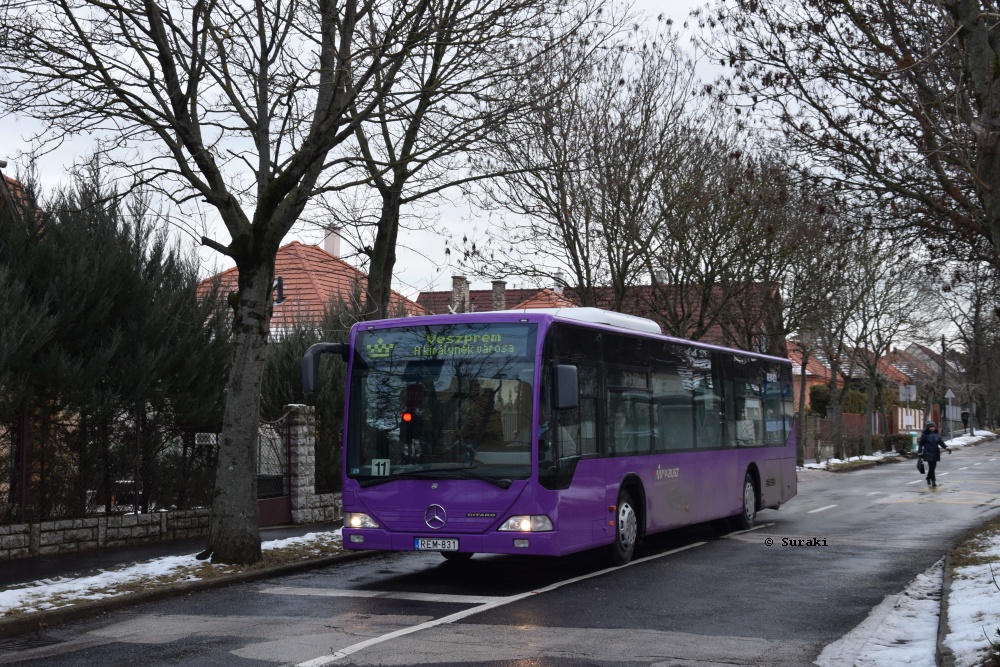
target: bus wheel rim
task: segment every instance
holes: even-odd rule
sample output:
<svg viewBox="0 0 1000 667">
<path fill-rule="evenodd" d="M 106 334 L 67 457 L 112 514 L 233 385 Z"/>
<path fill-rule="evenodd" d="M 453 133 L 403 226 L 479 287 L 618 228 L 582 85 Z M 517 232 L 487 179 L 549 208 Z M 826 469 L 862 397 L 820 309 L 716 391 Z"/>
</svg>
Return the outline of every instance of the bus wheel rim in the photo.
<svg viewBox="0 0 1000 667">
<path fill-rule="evenodd" d="M 748 521 L 754 517 L 755 511 L 755 494 L 753 485 L 750 480 L 746 480 L 744 490 L 744 515 Z"/>
<path fill-rule="evenodd" d="M 619 507 L 618 518 L 618 532 L 620 544 L 624 550 L 629 550 L 636 541 L 637 531 L 637 517 L 635 512 L 629 503 L 624 503 Z"/>
</svg>

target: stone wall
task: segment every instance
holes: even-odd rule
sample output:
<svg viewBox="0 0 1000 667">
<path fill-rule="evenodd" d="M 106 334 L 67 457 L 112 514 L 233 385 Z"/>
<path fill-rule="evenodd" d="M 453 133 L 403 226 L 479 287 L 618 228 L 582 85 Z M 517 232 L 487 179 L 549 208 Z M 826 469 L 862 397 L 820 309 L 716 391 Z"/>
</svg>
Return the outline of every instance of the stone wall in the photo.
<svg viewBox="0 0 1000 667">
<path fill-rule="evenodd" d="M 162 512 L 148 514 L 119 514 L 77 519 L 66 519 L 23 524 L 0 525 L 0 561 L 34 556 L 83 551 L 108 547 L 112 548 L 137 544 L 202 536 L 208 533 L 209 509 Z"/>
<path fill-rule="evenodd" d="M 342 519 L 342 505 L 340 493 L 319 494 L 315 492 L 315 410 L 313 406 L 299 405 L 288 405 L 287 409 L 290 422 L 291 491 L 292 524 L 330 523 Z"/>
</svg>

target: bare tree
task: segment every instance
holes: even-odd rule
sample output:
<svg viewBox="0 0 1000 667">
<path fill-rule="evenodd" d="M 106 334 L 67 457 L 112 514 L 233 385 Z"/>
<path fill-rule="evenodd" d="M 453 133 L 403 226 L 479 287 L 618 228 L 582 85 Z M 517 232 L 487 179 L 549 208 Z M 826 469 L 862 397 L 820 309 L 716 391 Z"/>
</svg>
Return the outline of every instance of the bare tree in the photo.
<svg viewBox="0 0 1000 667">
<path fill-rule="evenodd" d="M 500 232 L 467 241 L 465 260 L 479 274 L 498 276 L 521 274 L 573 286 L 584 305 L 596 305 L 595 286 L 610 286 L 611 302 L 600 304 L 620 310 L 628 287 L 636 283 L 645 269 L 641 256 L 657 226 L 660 176 L 680 159 L 688 129 L 684 113 L 695 100 L 692 62 L 683 56 L 668 25 L 651 34 L 639 32 L 593 52 L 590 43 L 581 40 L 540 62 L 526 84 L 535 105 L 519 119 L 494 134 L 494 151 L 475 165 L 482 172 L 507 171 L 506 178 L 489 182 L 482 190 L 485 204 L 513 214 L 503 220 Z"/>
<path fill-rule="evenodd" d="M 787 331 L 782 321 L 780 292 L 792 268 L 811 254 L 809 229 L 815 226 L 820 210 L 807 185 L 782 165 L 780 153 L 761 148 L 730 119 L 728 126 L 722 120 L 690 144 L 687 162 L 663 180 L 661 220 L 644 256 L 652 281 L 650 308 L 659 313 L 666 330 L 671 334 L 698 339 L 717 327 L 729 343 L 739 348 L 784 354 L 783 342 Z"/>
<path fill-rule="evenodd" d="M 68 134 L 98 132 L 109 138 L 108 155 L 122 158 L 116 164 L 139 181 L 157 182 L 179 203 L 201 198 L 213 208 L 230 236 L 228 245 L 205 237 L 202 242 L 232 259 L 239 269 L 239 290 L 231 296 L 235 352 L 228 384 L 209 540 L 214 561 L 248 564 L 261 558 L 254 481 L 261 376 L 270 318 L 275 254 L 281 241 L 310 199 L 330 151 L 350 138 L 397 81 L 408 52 L 433 37 L 428 25 L 431 0 L 402 3 L 349 0 L 293 0 L 288 3 L 107 0 L 11 0 L 0 9 L 0 98 L 5 112 L 29 115 L 45 123 L 45 138 L 57 142 Z"/>
<path fill-rule="evenodd" d="M 995 424 L 1000 411 L 997 407 L 1000 394 L 1000 379 L 995 371 L 1000 360 L 1000 279 L 990 266 L 973 263 L 954 263 L 948 267 L 942 289 L 937 295 L 936 305 L 945 315 L 950 324 L 957 330 L 957 339 L 962 349 L 961 361 L 965 371 L 965 386 L 960 388 L 959 401 L 970 407 L 974 424 Z"/>
<path fill-rule="evenodd" d="M 547 0 L 516 0 L 500 3 L 483 0 L 442 0 L 431 5 L 428 29 L 433 36 L 424 44 L 409 50 L 395 90 L 376 101 L 376 111 L 355 130 L 357 158 L 347 162 L 360 164 L 367 182 L 376 193 L 379 213 L 373 224 L 374 241 L 364 249 L 369 265 L 365 314 L 369 318 L 386 316 L 402 211 L 418 202 L 439 199 L 446 190 L 495 174 L 474 172 L 467 167 L 466 156 L 481 150 L 491 135 L 534 103 L 520 85 L 538 62 L 570 42 L 588 42 L 594 49 L 602 40 L 603 21 L 595 0 L 553 4 Z M 374 42 L 379 36 L 375 30 L 363 33 Z M 354 107 L 362 106 L 367 100 L 360 98 Z M 357 224 L 347 219 L 340 224 Z"/>
<path fill-rule="evenodd" d="M 721 0 L 712 11 L 701 13 L 701 23 L 709 32 L 720 62 L 736 71 L 716 92 L 744 105 L 756 118 L 785 134 L 803 160 L 817 169 L 830 185 L 863 199 L 874 215 L 858 223 L 887 225 L 898 233 L 920 234 L 940 254 L 983 259 L 1000 268 L 1000 102 L 1000 70 L 995 66 L 1000 49 L 994 38 L 1000 17 L 993 3 L 958 0 L 845 1 L 841 0 Z"/>
<path fill-rule="evenodd" d="M 859 298 L 856 305 L 854 325 L 847 330 L 853 364 L 865 373 L 867 387 L 864 444 L 866 454 L 872 453 L 872 424 L 877 393 L 887 388 L 881 363 L 894 344 L 925 335 L 929 324 L 930 300 L 933 294 L 927 283 L 922 264 L 903 247 L 884 238 L 865 237 L 856 249 L 866 258 L 856 264 L 859 281 Z"/>
</svg>

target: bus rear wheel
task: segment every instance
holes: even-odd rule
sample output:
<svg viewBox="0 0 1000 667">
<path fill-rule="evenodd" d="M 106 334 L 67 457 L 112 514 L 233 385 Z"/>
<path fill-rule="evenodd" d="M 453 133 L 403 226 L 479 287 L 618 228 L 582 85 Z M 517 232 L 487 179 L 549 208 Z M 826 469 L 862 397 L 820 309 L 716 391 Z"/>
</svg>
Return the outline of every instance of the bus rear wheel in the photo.
<svg viewBox="0 0 1000 667">
<path fill-rule="evenodd" d="M 757 491 L 751 473 L 747 472 L 744 479 L 742 509 L 740 514 L 732 518 L 733 527 L 737 530 L 748 530 L 754 526 L 756 514 Z"/>
<path fill-rule="evenodd" d="M 633 556 L 638 536 L 638 518 L 633 499 L 629 491 L 623 489 L 619 494 L 616 512 L 615 530 L 616 534 L 614 543 L 610 547 L 610 558 L 613 564 L 618 565 L 627 564 Z"/>
<path fill-rule="evenodd" d="M 442 551 L 441 554 L 447 561 L 458 562 L 468 561 L 474 554 L 470 552 L 446 551 Z"/>
</svg>

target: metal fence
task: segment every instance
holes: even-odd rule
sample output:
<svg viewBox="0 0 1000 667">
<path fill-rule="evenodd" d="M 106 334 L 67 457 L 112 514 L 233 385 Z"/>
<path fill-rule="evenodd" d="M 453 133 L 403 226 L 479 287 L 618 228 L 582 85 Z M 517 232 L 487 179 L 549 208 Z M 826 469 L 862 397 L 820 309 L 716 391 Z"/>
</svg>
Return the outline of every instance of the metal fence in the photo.
<svg viewBox="0 0 1000 667">
<path fill-rule="evenodd" d="M 125 512 L 150 512 L 168 509 L 187 509 L 206 506 L 211 501 L 217 452 L 214 436 L 207 440 L 202 434 L 164 426 L 148 415 L 121 415 L 99 421 L 72 415 L 53 415 L 38 411 L 10 423 L 0 424 L 0 524 Z"/>
</svg>

